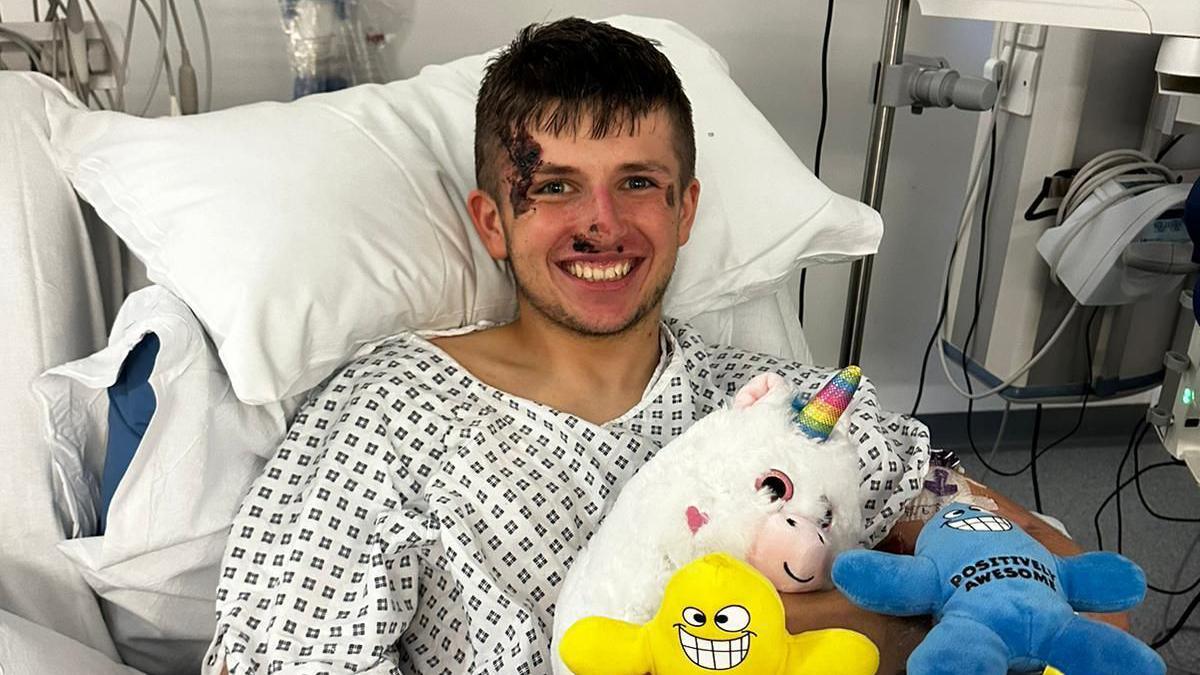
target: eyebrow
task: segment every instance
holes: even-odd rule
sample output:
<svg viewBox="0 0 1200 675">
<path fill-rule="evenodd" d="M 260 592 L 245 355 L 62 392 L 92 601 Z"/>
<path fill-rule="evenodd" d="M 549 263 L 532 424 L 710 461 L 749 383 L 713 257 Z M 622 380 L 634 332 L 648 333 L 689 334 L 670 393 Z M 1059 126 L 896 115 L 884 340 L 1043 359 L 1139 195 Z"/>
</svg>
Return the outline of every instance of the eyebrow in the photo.
<svg viewBox="0 0 1200 675">
<path fill-rule="evenodd" d="M 542 174 L 554 176 L 561 176 L 575 174 L 579 172 L 578 168 L 571 166 L 545 162 L 536 168 L 535 173 L 540 175 Z"/>
<path fill-rule="evenodd" d="M 618 170 L 623 173 L 653 173 L 670 174 L 670 170 L 663 164 L 651 161 L 644 162 L 633 162 L 621 164 Z M 573 166 L 544 162 L 534 172 L 539 175 L 558 176 L 564 176 L 580 173 L 579 169 Z"/>
<path fill-rule="evenodd" d="M 664 165 L 657 162 L 650 161 L 646 162 L 625 163 L 620 166 L 621 172 L 652 173 L 670 174 L 670 170 Z"/>
</svg>

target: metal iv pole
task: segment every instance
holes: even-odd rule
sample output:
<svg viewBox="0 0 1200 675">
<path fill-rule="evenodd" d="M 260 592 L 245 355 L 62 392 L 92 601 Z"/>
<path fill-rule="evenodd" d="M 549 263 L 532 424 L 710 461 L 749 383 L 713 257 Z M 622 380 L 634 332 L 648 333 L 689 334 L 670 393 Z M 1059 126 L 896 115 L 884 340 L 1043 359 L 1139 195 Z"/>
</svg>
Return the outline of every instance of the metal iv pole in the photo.
<svg viewBox="0 0 1200 675">
<path fill-rule="evenodd" d="M 889 0 L 884 29 L 880 60 L 873 94 L 874 110 L 861 200 L 876 211 L 880 211 L 896 107 L 886 104 L 881 94 L 891 66 L 899 65 L 903 58 L 905 37 L 911 0 Z M 860 363 L 870 282 L 874 255 L 868 255 L 852 263 L 847 303 L 844 320 L 840 364 L 844 366 Z"/>
</svg>

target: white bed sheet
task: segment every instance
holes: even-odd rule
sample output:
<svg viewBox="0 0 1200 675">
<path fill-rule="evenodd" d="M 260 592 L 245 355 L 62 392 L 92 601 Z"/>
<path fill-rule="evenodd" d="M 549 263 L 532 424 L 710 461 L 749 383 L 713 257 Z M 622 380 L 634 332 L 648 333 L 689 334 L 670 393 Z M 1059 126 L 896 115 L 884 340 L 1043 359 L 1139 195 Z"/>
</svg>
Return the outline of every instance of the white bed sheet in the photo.
<svg viewBox="0 0 1200 675">
<path fill-rule="evenodd" d="M 3 432 L 0 436 L 0 542 L 0 608 L 49 628 L 115 659 L 116 653 L 92 591 L 56 546 L 63 533 L 55 511 L 49 446 L 45 439 L 41 413 L 29 385 L 46 368 L 89 354 L 106 342 L 105 301 L 94 243 L 69 183 L 49 158 L 46 106 L 69 106 L 65 99 L 22 74 L 0 71 L 0 209 L 0 298 L 4 298 L 0 332 L 0 407 Z M 107 255 L 115 251 L 115 239 L 103 232 L 96 232 L 99 250 Z"/>
<path fill-rule="evenodd" d="M 0 610 L 0 675 L 142 675 L 138 670 L 114 662 L 104 654 L 79 642 L 9 612 Z"/>
</svg>

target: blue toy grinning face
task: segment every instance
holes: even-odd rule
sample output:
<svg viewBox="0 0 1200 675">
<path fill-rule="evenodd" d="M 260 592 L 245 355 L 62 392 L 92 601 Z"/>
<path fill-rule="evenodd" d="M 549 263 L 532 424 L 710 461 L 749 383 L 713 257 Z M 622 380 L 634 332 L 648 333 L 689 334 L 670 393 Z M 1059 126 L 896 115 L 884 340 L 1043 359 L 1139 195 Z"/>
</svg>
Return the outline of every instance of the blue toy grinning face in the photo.
<svg viewBox="0 0 1200 675">
<path fill-rule="evenodd" d="M 943 520 L 941 527 L 949 527 L 955 530 L 965 532 L 1006 532 L 1013 529 L 1013 523 L 988 511 L 978 507 L 955 503 L 942 512 L 941 516 Z"/>
</svg>

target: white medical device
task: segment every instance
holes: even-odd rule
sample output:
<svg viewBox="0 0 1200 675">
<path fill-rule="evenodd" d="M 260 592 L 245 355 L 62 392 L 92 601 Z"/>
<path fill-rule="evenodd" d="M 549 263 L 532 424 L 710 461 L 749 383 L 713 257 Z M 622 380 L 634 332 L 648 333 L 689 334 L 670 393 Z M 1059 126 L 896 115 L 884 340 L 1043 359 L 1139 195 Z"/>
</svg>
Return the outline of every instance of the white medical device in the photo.
<svg viewBox="0 0 1200 675">
<path fill-rule="evenodd" d="M 1186 463 L 1196 479 L 1200 483 L 1200 383 L 1200 330 L 1192 330 L 1187 354 L 1168 352 L 1165 361 L 1168 375 L 1156 407 L 1151 409 L 1150 420 L 1158 432 L 1164 446 L 1170 454 Z M 1182 301 L 1189 306 L 1184 311 L 1191 317 L 1191 293 L 1185 293 Z"/>
<path fill-rule="evenodd" d="M 949 288 L 943 351 L 989 390 L 1012 381 L 1000 394 L 1010 401 L 1066 402 L 1090 395 L 1107 398 L 1134 394 L 1157 387 L 1163 380 L 1163 351 L 1186 348 L 1176 338 L 1179 292 L 1192 266 L 1189 243 L 1171 222 L 1186 189 L 1173 186 L 1178 176 L 1157 161 L 1173 139 L 1200 129 L 1200 2 L 1191 0 L 914 0 L 923 15 L 999 22 L 992 52 L 1008 59 L 1010 89 L 999 107 L 997 154 L 987 227 L 969 228 L 957 242 L 958 257 Z M 1121 172 L 1110 173 L 1106 164 L 1090 174 L 1071 170 L 1113 152 L 1130 156 Z M 991 120 L 981 118 L 972 167 L 985 166 Z M 1062 208 L 1046 211 L 1042 205 L 1061 199 Z"/>
<path fill-rule="evenodd" d="M 1192 244 L 1183 226 L 1179 211 L 1188 196 L 1191 184 L 1166 185 L 1122 199 L 1134 185 L 1115 179 L 1103 184 L 1091 195 L 1060 225 L 1047 230 L 1038 241 L 1037 249 L 1059 279 L 1080 304 L 1088 306 L 1123 305 L 1147 296 L 1169 292 L 1179 287 L 1185 274 L 1195 269 L 1191 261 Z"/>
<path fill-rule="evenodd" d="M 1195 2 L 1185 0 L 992 0 L 918 0 L 923 14 L 932 16 L 973 19 L 1139 33 L 1199 37 L 1200 33 L 1200 10 Z"/>
</svg>

